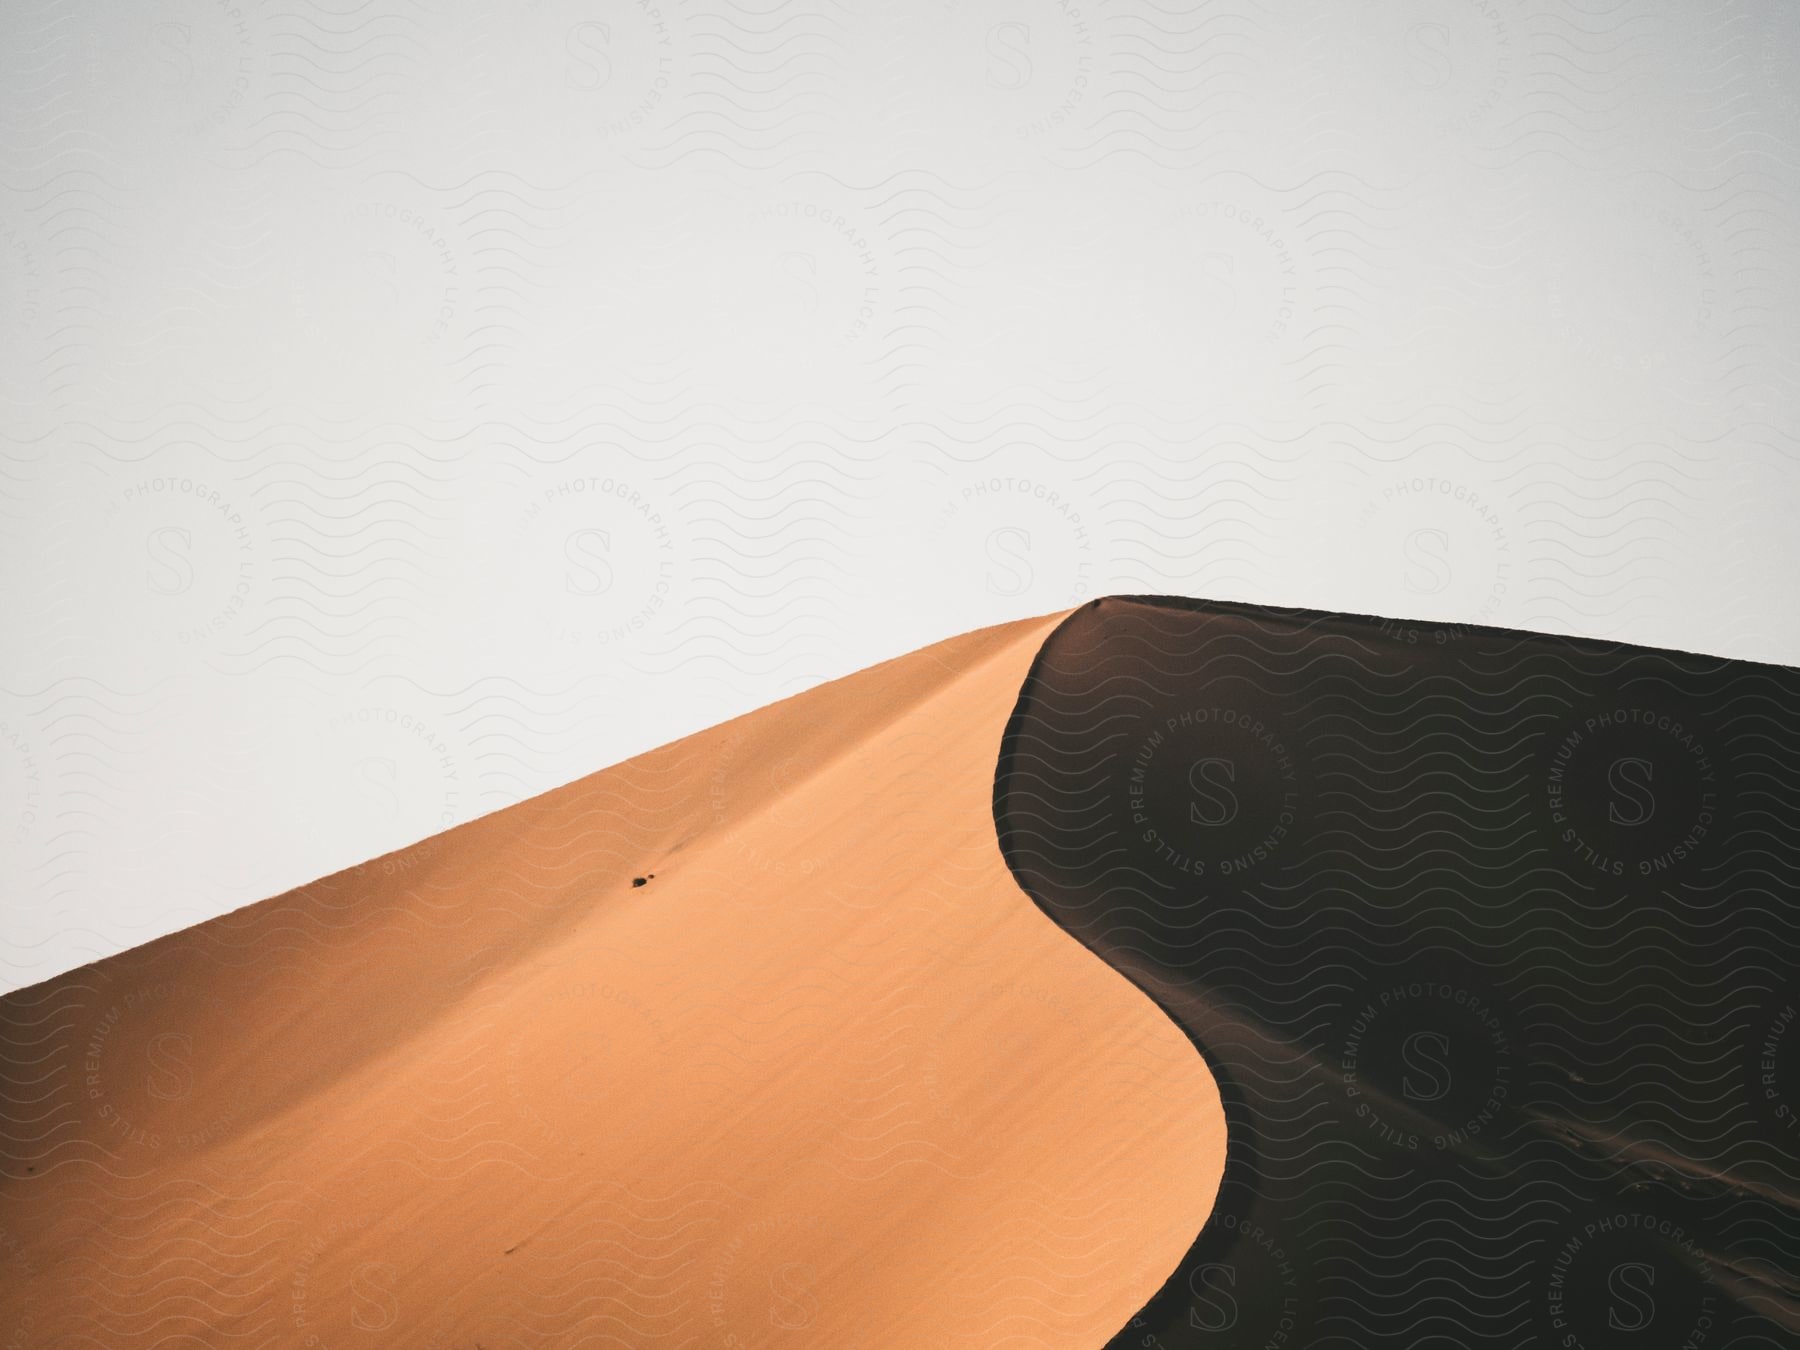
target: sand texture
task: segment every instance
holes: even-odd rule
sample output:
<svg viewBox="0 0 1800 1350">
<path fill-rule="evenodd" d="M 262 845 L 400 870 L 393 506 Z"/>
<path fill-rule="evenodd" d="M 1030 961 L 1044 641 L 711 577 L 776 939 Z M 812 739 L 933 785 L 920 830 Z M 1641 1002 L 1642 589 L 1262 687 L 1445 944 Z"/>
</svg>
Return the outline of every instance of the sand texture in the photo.
<svg viewBox="0 0 1800 1350">
<path fill-rule="evenodd" d="M 814 690 L 368 863 L 0 1000 L 0 1347 L 484 1347 L 545 1346 L 1100 1347 L 1174 1271 L 1209 1213 L 1224 1166 L 1224 1114 L 1204 1059 L 1161 1009 L 1042 914 L 1008 872 L 995 837 L 992 791 L 1002 732 L 1052 618 L 978 631 Z"/>
</svg>

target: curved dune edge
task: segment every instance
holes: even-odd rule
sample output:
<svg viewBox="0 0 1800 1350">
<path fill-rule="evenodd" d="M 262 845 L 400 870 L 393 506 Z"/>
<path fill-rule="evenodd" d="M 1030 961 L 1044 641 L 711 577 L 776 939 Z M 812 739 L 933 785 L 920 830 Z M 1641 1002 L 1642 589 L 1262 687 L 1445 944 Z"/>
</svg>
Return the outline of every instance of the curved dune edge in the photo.
<svg viewBox="0 0 1800 1350">
<path fill-rule="evenodd" d="M 1205 1054 L 1226 1103 L 1231 1156 L 1208 1224 L 1178 1269 L 1111 1344 L 1172 1350 L 1254 1350 L 1342 1339 L 1386 1346 L 1433 1340 L 1585 1346 L 1788 1345 L 1800 1331 L 1800 1200 L 1792 1132 L 1800 1100 L 1800 671 L 1753 662 L 1530 632 L 1167 596 L 1111 596 L 1074 610 L 1041 645 L 1006 731 L 993 794 L 996 828 L 1009 868 L 1044 912 L 1157 1001 Z"/>
<path fill-rule="evenodd" d="M 1217 1087 L 1188 1038 L 1154 1003 L 1039 913 L 1002 860 L 991 814 L 1000 738 L 1054 616 L 972 632 L 813 690 L 338 874 L 0 1000 L 0 1345 L 568 1346 L 1099 1347 L 1166 1281 L 1211 1210 L 1224 1167 L 1225 1124 Z"/>
</svg>

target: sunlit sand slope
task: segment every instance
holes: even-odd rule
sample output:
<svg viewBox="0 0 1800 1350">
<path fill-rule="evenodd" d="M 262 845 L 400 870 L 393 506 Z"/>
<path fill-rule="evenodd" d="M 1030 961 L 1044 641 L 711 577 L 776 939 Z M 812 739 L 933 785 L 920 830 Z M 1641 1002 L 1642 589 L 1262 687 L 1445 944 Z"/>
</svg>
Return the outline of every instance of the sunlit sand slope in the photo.
<svg viewBox="0 0 1800 1350">
<path fill-rule="evenodd" d="M 0 1346 L 543 1346 L 1100 1347 L 1169 1276 L 1207 1218 L 1224 1166 L 1224 1119 L 1211 1075 L 1185 1035 L 1138 990 L 1053 925 L 1018 888 L 997 849 L 991 797 L 1002 730 L 1052 618 L 979 631 L 830 684 L 369 863 L 0 1000 Z"/>
</svg>

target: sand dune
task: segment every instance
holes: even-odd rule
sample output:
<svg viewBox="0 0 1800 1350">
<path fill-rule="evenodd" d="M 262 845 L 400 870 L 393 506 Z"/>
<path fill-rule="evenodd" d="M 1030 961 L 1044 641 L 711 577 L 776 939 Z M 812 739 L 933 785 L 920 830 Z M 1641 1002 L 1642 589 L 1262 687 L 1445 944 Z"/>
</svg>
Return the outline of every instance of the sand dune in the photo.
<svg viewBox="0 0 1800 1350">
<path fill-rule="evenodd" d="M 1139 991 L 1055 926 L 1018 887 L 1000 856 L 991 811 L 999 738 L 1053 617 L 973 633 L 828 685 L 345 872 L 0 1000 L 0 1346 L 481 1346 L 1099 1347 L 1174 1272 L 1212 1205 L 1224 1162 L 1224 1118 L 1210 1073 L 1184 1034 Z"/>
<path fill-rule="evenodd" d="M 1205 1049 L 1225 1099 L 1232 1155 L 1206 1236 L 1120 1344 L 1198 1350 L 1310 1346 L 1495 1346 L 1654 1350 L 1800 1345 L 1800 671 L 1761 664 L 1563 637 L 1204 601 L 1115 597 L 1078 610 L 1048 638 L 1023 692 L 996 785 L 996 817 L 1009 865 L 1051 915 L 1163 1003 Z"/>
</svg>

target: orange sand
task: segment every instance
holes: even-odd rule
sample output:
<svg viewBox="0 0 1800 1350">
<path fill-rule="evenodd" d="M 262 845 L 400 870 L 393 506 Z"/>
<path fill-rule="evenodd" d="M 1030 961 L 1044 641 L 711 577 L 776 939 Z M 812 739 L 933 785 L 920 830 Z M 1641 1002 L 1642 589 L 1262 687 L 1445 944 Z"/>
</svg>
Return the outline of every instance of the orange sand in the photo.
<svg viewBox="0 0 1800 1350">
<path fill-rule="evenodd" d="M 1139 992 L 1043 917 L 1006 872 L 995 839 L 990 797 L 1001 732 L 1052 617 L 972 633 L 819 688 L 366 864 L 0 1000 L 0 1346 L 481 1346 L 1101 1347 L 1171 1273 L 1211 1208 L 1224 1164 L 1224 1121 L 1213 1080 L 1185 1036 Z"/>
</svg>

